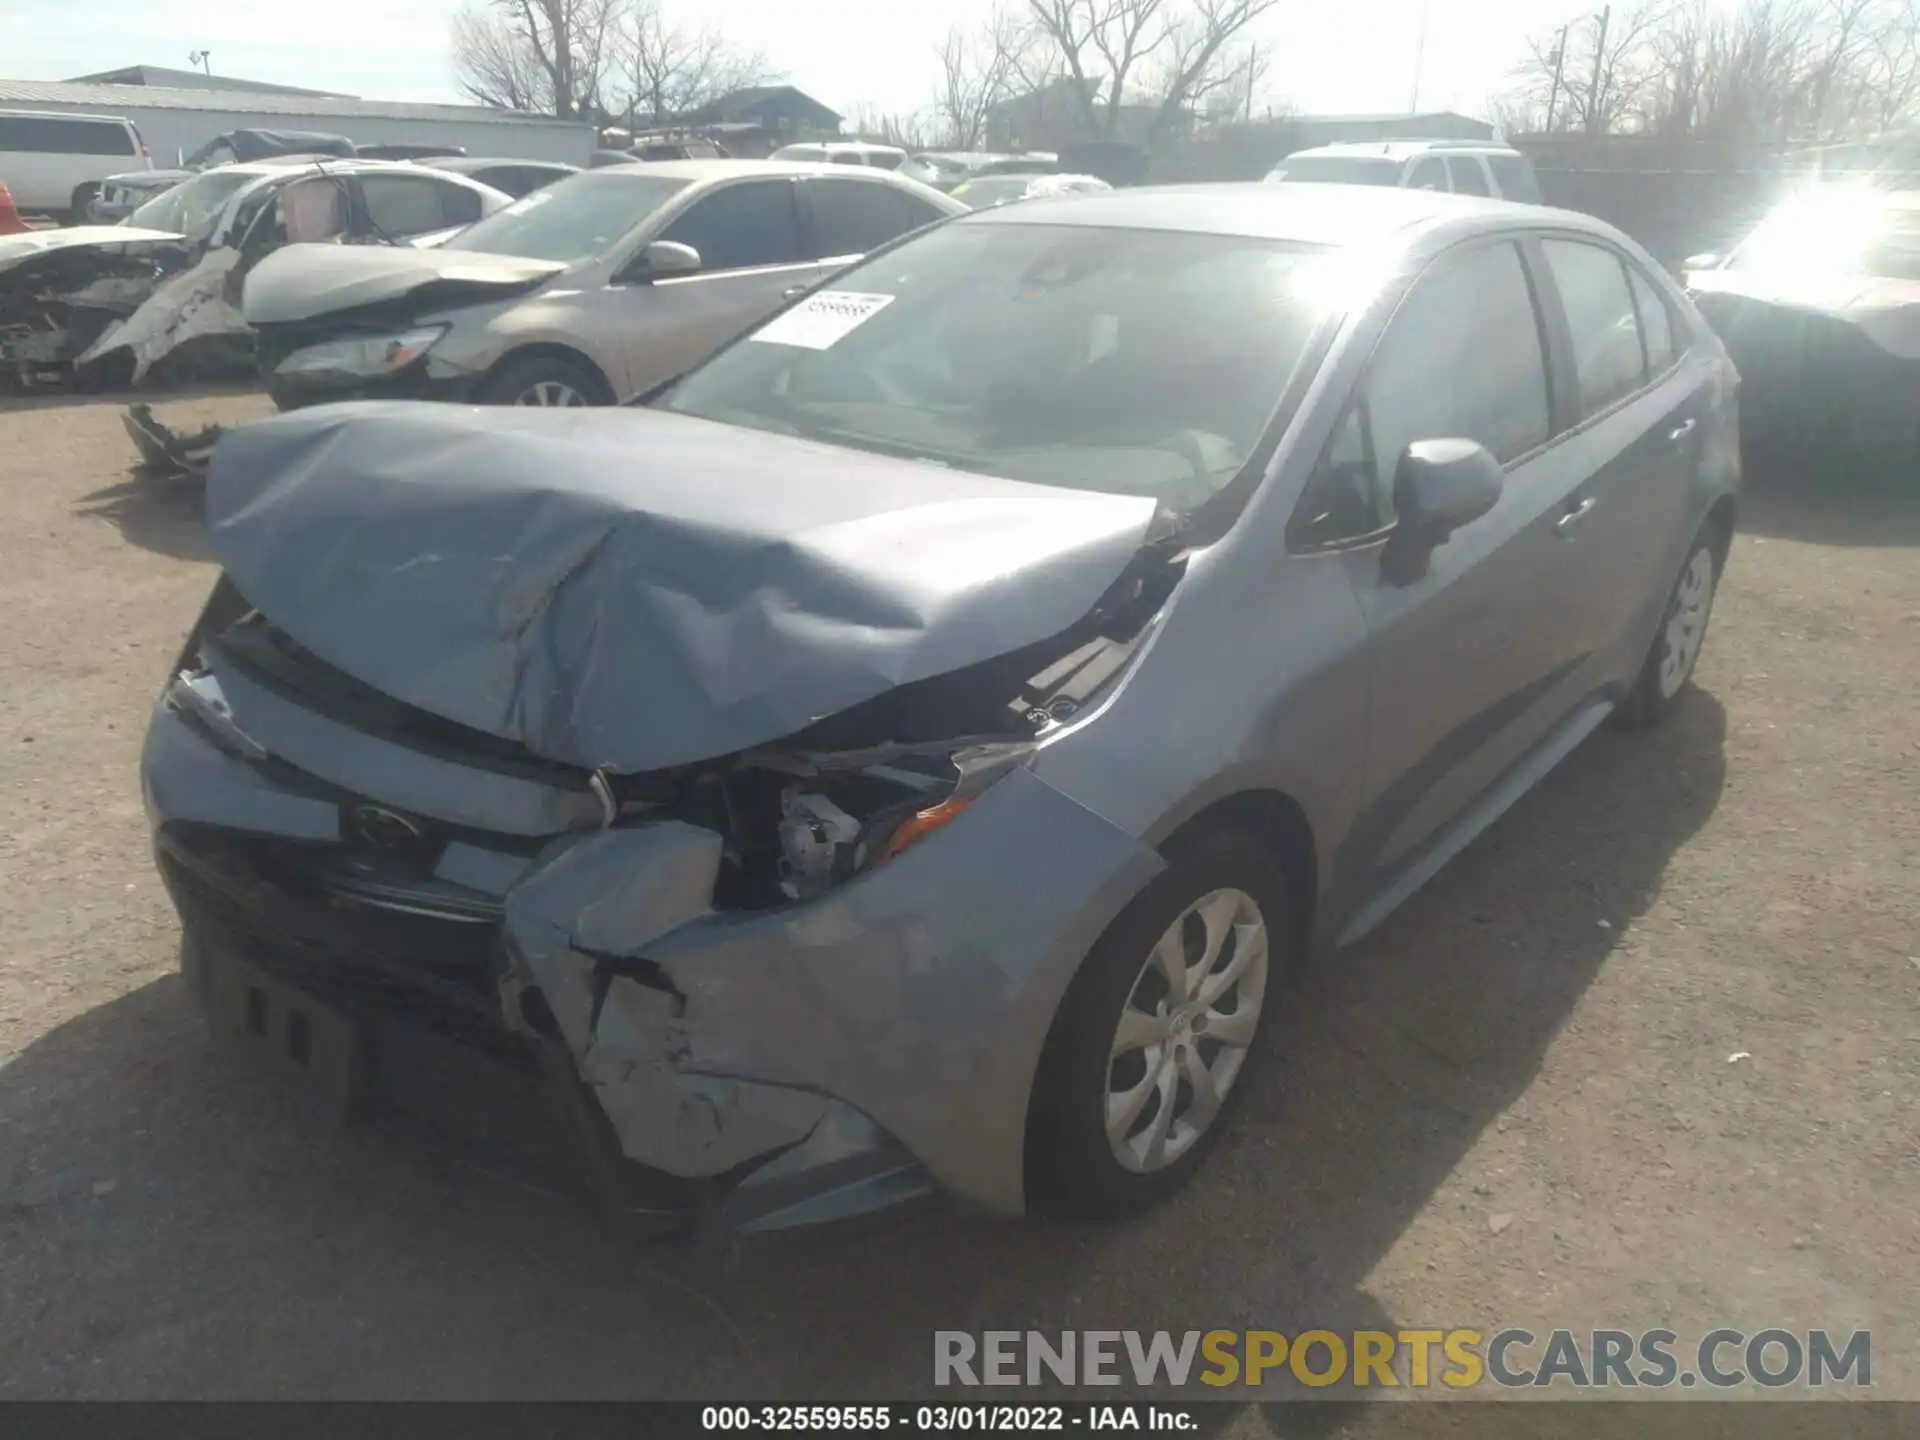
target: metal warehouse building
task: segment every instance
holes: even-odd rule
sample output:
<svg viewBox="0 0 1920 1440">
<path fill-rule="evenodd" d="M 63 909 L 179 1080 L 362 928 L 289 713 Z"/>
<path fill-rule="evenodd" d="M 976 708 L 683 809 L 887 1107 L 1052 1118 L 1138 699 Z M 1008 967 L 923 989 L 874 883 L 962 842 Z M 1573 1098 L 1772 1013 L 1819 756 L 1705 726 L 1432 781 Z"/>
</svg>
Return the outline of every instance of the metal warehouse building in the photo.
<svg viewBox="0 0 1920 1440">
<path fill-rule="evenodd" d="M 146 140 L 156 167 L 174 166 L 212 137 L 239 128 L 301 130 L 338 134 L 360 144 L 408 142 L 457 145 L 472 155 L 557 161 L 585 166 L 596 144 L 596 131 L 586 123 L 467 105 L 382 102 L 320 94 L 0 79 L 0 109 L 97 115 L 132 120 Z"/>
</svg>

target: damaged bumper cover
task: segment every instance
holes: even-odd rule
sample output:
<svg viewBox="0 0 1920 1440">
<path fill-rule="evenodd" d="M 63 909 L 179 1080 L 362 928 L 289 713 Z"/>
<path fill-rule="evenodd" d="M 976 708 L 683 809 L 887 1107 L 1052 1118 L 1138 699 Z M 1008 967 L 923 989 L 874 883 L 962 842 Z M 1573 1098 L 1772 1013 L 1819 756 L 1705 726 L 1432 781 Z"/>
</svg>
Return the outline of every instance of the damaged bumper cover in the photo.
<svg viewBox="0 0 1920 1440">
<path fill-rule="evenodd" d="M 371 1025 L 386 1100 L 463 1133 L 504 1128 L 532 1082 L 490 1091 L 448 1080 L 477 1066 L 496 1076 L 538 1075 L 548 1117 L 589 1102 L 573 1134 L 603 1179 L 600 1195 L 629 1210 L 712 1210 L 744 1229 L 774 1228 L 860 1213 L 939 1187 L 974 1206 L 1009 1215 L 1023 1210 L 1024 1117 L 1034 1070 L 1058 1001 L 1088 944 L 1161 864 L 1153 852 L 1016 765 L 988 787 L 955 823 L 883 866 L 810 901 L 741 914 L 714 908 L 721 837 L 680 820 L 554 830 L 591 812 L 593 798 L 538 779 L 452 764 L 421 771 L 418 753 L 372 735 L 343 744 L 337 722 L 283 703 L 236 672 L 176 685 L 154 715 L 143 763 L 147 806 L 192 954 L 209 945 L 240 948 L 283 981 Z M 390 780 L 399 769 L 413 777 L 406 826 L 433 836 L 424 850 L 368 844 L 368 794 L 382 795 L 375 819 L 399 813 Z M 235 924 L 231 906 L 272 902 L 271 920 Z M 297 915 L 319 905 L 310 932 Z"/>
</svg>

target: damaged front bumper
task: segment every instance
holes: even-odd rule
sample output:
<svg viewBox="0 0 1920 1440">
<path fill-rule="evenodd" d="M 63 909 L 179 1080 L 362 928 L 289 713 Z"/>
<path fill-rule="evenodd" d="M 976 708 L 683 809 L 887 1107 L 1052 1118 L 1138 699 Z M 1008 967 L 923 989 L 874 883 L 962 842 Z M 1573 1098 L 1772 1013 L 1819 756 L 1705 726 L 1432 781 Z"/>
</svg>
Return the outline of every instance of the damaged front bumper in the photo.
<svg viewBox="0 0 1920 1440">
<path fill-rule="evenodd" d="M 225 981 L 196 983 L 209 1008 L 254 985 L 264 1031 L 283 991 L 344 1019 L 363 1051 L 345 1088 L 353 1103 L 414 1113 L 565 1189 L 584 1176 L 596 1201 L 623 1214 L 688 1218 L 715 1211 L 741 1229 L 771 1229 L 858 1214 L 937 1188 L 988 1212 L 1020 1213 L 1028 1093 L 1051 1019 L 1085 948 L 1160 865 L 1153 852 L 1017 766 L 984 791 L 961 818 L 886 864 L 811 900 L 752 912 L 715 909 L 719 835 L 673 818 L 601 828 L 596 797 L 536 768 L 429 753 L 300 707 L 240 673 L 205 674 L 156 709 L 142 765 L 160 867 L 182 917 L 188 958 L 212 956 Z"/>
</svg>

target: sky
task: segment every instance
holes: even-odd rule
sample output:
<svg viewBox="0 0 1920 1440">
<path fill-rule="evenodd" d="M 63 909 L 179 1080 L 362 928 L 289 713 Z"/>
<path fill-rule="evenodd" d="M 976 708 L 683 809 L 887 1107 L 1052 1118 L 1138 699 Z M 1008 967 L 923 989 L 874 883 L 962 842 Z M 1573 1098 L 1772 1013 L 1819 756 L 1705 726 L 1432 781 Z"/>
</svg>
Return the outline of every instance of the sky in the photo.
<svg viewBox="0 0 1920 1440">
<path fill-rule="evenodd" d="M 448 23 L 460 0 L 0 0 L 0 74 L 13 79 L 57 79 L 139 63 L 187 68 L 189 50 L 209 49 L 213 72 L 392 100 L 458 101 L 448 58 Z M 1429 10 L 1428 37 L 1419 85 L 1419 107 L 1482 114 L 1523 51 L 1525 38 L 1598 6 L 1579 0 L 1284 0 L 1251 31 L 1273 46 L 1275 57 L 1255 104 L 1286 101 L 1304 114 L 1402 111 L 1412 103 L 1423 6 Z M 843 114 L 867 105 L 883 113 L 909 112 L 925 103 L 935 83 L 937 48 L 950 25 L 979 21 L 993 7 L 988 0 L 665 0 L 673 18 L 715 24 L 731 37 L 764 51 L 786 79 Z"/>
</svg>

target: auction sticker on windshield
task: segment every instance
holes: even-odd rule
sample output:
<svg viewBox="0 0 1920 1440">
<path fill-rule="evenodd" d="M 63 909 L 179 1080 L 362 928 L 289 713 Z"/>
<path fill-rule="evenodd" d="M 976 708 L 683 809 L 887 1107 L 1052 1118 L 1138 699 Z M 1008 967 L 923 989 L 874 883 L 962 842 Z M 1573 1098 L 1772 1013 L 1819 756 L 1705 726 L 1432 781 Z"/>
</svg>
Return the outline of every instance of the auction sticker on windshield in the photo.
<svg viewBox="0 0 1920 1440">
<path fill-rule="evenodd" d="M 893 301 L 895 296 L 855 292 L 825 291 L 810 297 L 773 320 L 749 337 L 753 341 L 820 350 L 828 349 Z"/>
</svg>

